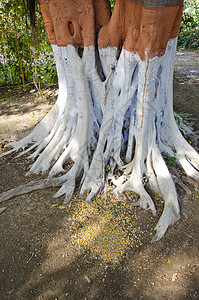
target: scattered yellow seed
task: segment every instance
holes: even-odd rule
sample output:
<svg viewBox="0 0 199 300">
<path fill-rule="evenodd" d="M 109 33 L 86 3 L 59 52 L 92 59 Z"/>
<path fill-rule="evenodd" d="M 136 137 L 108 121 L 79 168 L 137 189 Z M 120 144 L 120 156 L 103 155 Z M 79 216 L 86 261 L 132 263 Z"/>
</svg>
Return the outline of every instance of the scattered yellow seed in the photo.
<svg viewBox="0 0 199 300">
<path fill-rule="evenodd" d="M 62 205 L 59 205 L 58 208 L 61 209 L 65 209 L 66 207 Z"/>
</svg>

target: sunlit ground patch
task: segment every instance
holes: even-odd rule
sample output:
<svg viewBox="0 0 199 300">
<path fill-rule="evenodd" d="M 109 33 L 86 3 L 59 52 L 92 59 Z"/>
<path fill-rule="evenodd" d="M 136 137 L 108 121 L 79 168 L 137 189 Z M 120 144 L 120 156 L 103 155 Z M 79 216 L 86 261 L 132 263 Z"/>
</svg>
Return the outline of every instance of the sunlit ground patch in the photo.
<svg viewBox="0 0 199 300">
<path fill-rule="evenodd" d="M 106 198 L 102 193 L 90 204 L 92 205 L 86 203 L 85 199 L 79 198 L 75 198 L 66 208 L 67 210 L 72 211 L 72 217 L 69 226 L 71 234 L 71 243 L 75 248 L 79 248 L 81 252 L 87 251 L 90 255 L 92 259 L 96 259 L 104 263 L 117 264 L 125 257 L 130 249 L 142 245 L 143 235 L 143 226 L 140 221 L 139 211 L 143 213 L 143 210 L 140 210 L 132 205 L 132 202 L 136 200 L 136 195 L 131 194 L 128 198 L 122 194 L 118 200 L 113 194 L 108 194 Z M 148 226 L 147 234 L 152 235 Z M 64 206 L 56 206 L 62 210 Z"/>
</svg>

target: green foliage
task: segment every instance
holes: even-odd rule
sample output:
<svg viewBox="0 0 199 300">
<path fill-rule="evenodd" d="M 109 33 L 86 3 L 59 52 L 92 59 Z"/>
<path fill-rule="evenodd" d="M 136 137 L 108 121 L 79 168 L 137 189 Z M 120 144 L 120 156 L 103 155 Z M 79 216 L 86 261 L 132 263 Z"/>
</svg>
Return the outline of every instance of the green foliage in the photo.
<svg viewBox="0 0 199 300">
<path fill-rule="evenodd" d="M 111 8 L 112 12 L 113 11 L 115 3 L 115 0 L 110 0 Z"/>
<path fill-rule="evenodd" d="M 174 116 L 175 119 L 177 124 L 178 124 L 179 128 L 182 123 L 186 125 L 188 125 L 188 120 L 186 116 L 183 112 L 180 112 L 176 113 L 175 111 Z"/>
<path fill-rule="evenodd" d="M 175 157 L 171 157 L 169 156 L 167 160 L 167 164 L 170 165 L 176 166 L 176 158 Z"/>
<path fill-rule="evenodd" d="M 178 48 L 183 49 L 187 49 L 194 50 L 199 49 L 199 2 L 198 0 L 194 0 L 190 1 L 189 0 L 185 0 L 184 3 L 184 7 L 182 20 L 179 33 L 178 44 Z"/>
<path fill-rule="evenodd" d="M 195 50 L 199 49 L 199 30 L 197 29 L 192 29 L 186 32 L 180 33 L 178 43 L 178 48 L 182 50 L 184 49 Z"/>
<path fill-rule="evenodd" d="M 48 81 L 55 82 L 57 79 L 56 70 L 51 47 L 49 43 L 38 6 L 36 9 L 36 17 L 37 23 L 34 32 L 31 27 L 27 9 L 24 5 L 24 0 L 15 1 L 7 0 L 1 0 L 0 5 L 0 85 L 15 85 L 33 82 L 37 84 L 40 81 Z M 45 54 L 49 54 L 46 60 Z"/>
</svg>

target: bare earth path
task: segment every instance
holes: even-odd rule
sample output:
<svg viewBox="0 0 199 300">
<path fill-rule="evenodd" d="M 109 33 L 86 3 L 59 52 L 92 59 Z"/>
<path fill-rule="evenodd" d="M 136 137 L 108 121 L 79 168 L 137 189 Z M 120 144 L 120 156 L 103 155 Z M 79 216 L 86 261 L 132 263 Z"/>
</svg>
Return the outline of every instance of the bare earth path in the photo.
<svg viewBox="0 0 199 300">
<path fill-rule="evenodd" d="M 132 206 L 131 200 L 137 197 L 133 194 L 127 194 L 117 200 L 109 193 L 105 199 L 103 193 L 90 205 L 85 204 L 84 199 L 75 196 L 67 208 L 60 207 L 61 201 L 52 199 L 56 189 L 49 189 L 32 193 L 15 198 L 6 203 L 2 203 L 0 207 L 8 207 L 0 216 L 0 299 L 26 300 L 37 299 L 69 299 L 74 300 L 93 299 L 97 300 L 138 299 L 150 300 L 169 299 L 177 300 L 194 299 L 199 299 L 199 183 L 194 181 L 192 185 L 187 184 L 189 192 L 177 186 L 181 208 L 182 217 L 176 225 L 168 230 L 162 240 L 155 244 L 150 243 L 158 217 L 153 217 L 150 211 L 146 211 Z M 49 86 L 38 92 L 30 92 L 30 85 L 26 92 L 20 88 L 5 88 L 1 89 L 0 108 L 0 152 L 4 151 L 5 144 L 9 141 L 18 139 L 34 126 L 45 114 L 51 107 L 57 95 L 57 87 Z M 199 52 L 178 53 L 176 60 L 174 90 L 174 107 L 177 112 L 190 113 L 196 119 L 194 129 L 199 131 Z M 30 164 L 29 155 L 19 159 L 14 155 L 0 159 L 0 193 L 30 180 L 25 175 Z M 162 201 L 154 195 L 159 214 L 162 208 Z M 177 175 L 186 183 L 186 175 L 178 170 Z M 31 179 L 38 179 L 34 175 Z M 174 172 L 175 168 L 170 166 Z"/>
</svg>

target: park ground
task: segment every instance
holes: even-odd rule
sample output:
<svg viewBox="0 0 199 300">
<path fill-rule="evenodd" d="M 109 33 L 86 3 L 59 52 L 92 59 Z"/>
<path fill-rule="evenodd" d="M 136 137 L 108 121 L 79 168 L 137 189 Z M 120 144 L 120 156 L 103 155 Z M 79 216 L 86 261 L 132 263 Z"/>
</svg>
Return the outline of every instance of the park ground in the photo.
<svg viewBox="0 0 199 300">
<path fill-rule="evenodd" d="M 85 199 L 78 197 L 78 191 L 69 205 L 65 208 L 61 206 L 61 201 L 53 198 L 56 189 L 52 188 L 17 197 L 0 205 L 7 208 L 0 216 L 0 300 L 27 300 L 54 299 L 87 300 L 136 299 L 152 300 L 173 299 L 171 300 L 199 299 L 199 183 L 195 181 L 190 181 L 183 172 L 171 164 L 169 167 L 172 173 L 179 177 L 186 184 L 187 190 L 176 184 L 181 210 L 181 218 L 174 226 L 169 228 L 164 237 L 157 243 L 151 244 L 150 240 L 154 234 L 153 230 L 162 210 L 163 204 L 161 199 L 156 195 L 152 195 L 157 208 L 157 216 L 153 216 L 150 211 L 145 211 L 131 205 L 136 195 L 127 193 L 116 200 L 111 193 L 106 195 L 101 194 L 89 205 L 85 204 Z M 56 85 L 46 85 L 37 91 L 34 86 L 29 85 L 25 88 L 19 87 L 9 87 L 1 88 L 0 103 L 0 152 L 4 152 L 7 142 L 21 138 L 48 112 L 55 100 L 58 92 Z M 174 110 L 181 114 L 186 122 L 194 118 L 194 131 L 199 130 L 199 52 L 177 52 L 174 81 Z M 0 158 L 0 193 L 7 190 L 41 176 L 25 177 L 30 165 L 29 154 L 19 159 L 15 154 Z"/>
</svg>

